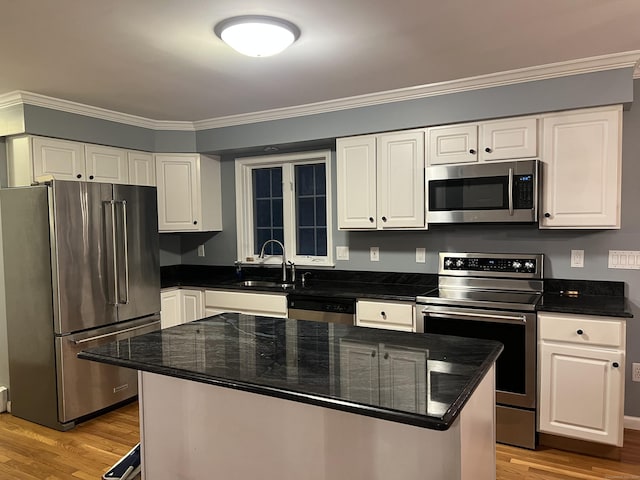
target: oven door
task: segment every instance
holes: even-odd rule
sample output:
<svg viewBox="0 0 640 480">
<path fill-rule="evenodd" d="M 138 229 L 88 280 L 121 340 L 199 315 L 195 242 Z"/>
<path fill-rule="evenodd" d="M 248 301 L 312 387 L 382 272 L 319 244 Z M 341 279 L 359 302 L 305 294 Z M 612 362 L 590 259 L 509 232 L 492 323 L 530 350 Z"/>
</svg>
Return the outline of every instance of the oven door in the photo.
<svg viewBox="0 0 640 480">
<path fill-rule="evenodd" d="M 535 313 L 451 307 L 447 306 L 419 305 L 416 309 L 418 331 L 429 333 L 486 339 L 499 341 L 505 346 L 496 363 L 496 400 L 498 404 L 535 409 L 536 399 L 536 329 L 537 318 Z"/>
<path fill-rule="evenodd" d="M 531 161 L 503 162 L 492 164 L 430 167 L 427 172 L 428 184 L 428 223 L 503 222 L 537 222 L 538 174 L 538 161 Z"/>
</svg>

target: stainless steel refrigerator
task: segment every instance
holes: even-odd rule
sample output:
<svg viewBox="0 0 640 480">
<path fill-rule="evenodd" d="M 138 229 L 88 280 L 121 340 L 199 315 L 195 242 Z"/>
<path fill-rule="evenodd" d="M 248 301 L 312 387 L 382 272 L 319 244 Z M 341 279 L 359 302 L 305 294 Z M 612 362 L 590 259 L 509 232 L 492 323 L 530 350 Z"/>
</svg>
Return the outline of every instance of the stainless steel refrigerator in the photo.
<svg viewBox="0 0 640 480">
<path fill-rule="evenodd" d="M 0 201 L 5 275 L 11 409 L 13 415 L 60 430 L 72 429 L 78 420 L 137 395 L 137 371 L 78 359 L 78 351 L 114 341 L 114 348 L 129 348 L 130 337 L 160 328 L 160 283 L 156 188 L 150 187 L 53 180 L 42 185 L 0 190 Z"/>
</svg>

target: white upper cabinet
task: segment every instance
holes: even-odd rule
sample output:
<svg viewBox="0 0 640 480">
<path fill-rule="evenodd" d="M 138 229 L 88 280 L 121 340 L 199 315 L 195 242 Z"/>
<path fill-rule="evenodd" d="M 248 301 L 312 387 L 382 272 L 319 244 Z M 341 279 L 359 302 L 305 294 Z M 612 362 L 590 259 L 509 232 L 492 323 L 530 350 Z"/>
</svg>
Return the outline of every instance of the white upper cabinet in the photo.
<svg viewBox="0 0 640 480">
<path fill-rule="evenodd" d="M 542 180 L 543 188 L 540 228 L 620 228 L 621 180 L 622 106 L 609 107 L 566 112 L 542 116 L 543 142 L 543 153 L 541 158 L 544 163 Z"/>
<path fill-rule="evenodd" d="M 129 183 L 136 185 L 156 186 L 155 161 L 152 153 L 128 151 L 127 153 L 128 159 L 128 165 Z"/>
<path fill-rule="evenodd" d="M 377 225 L 376 150 L 376 137 L 372 135 L 347 138 L 340 138 L 336 140 L 337 159 L 337 188 L 338 228 L 343 229 L 376 229 Z"/>
<path fill-rule="evenodd" d="M 159 231 L 164 232 L 195 231 L 217 231 L 222 230 L 221 195 L 220 161 L 218 157 L 214 157 L 196 154 L 155 154 L 158 197 Z"/>
<path fill-rule="evenodd" d="M 43 178 L 52 178 L 62 180 L 90 181 L 107 183 L 145 185 L 155 185 L 155 179 L 153 155 L 149 153 L 50 138 L 27 135 L 7 138 L 7 160 L 8 186 L 24 186 Z"/>
<path fill-rule="evenodd" d="M 96 145 L 85 145 L 85 153 L 86 171 L 85 180 L 108 183 L 115 183 L 124 184 L 129 182 L 128 160 L 126 150 L 115 148 Z"/>
<path fill-rule="evenodd" d="M 337 139 L 337 187 L 338 225 L 339 229 L 390 229 L 425 228 L 424 130 L 411 131 Z"/>
<path fill-rule="evenodd" d="M 525 158 L 532 158 L 538 155 L 537 117 L 519 117 L 502 120 L 483 122 L 475 124 L 468 124 L 434 127 L 427 129 L 428 135 L 427 161 L 429 165 L 444 165 L 451 164 L 485 162 Z"/>
<path fill-rule="evenodd" d="M 34 180 L 44 176 L 52 176 L 57 179 L 68 180 L 86 180 L 84 144 L 48 138 L 34 137 L 32 147 L 33 159 L 33 172 Z"/>
</svg>

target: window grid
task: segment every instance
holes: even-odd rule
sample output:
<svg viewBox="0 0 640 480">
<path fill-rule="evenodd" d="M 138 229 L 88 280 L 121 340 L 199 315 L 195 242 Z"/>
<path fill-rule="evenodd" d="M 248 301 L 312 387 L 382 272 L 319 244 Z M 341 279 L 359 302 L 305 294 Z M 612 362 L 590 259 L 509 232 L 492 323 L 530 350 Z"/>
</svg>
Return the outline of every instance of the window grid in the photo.
<svg viewBox="0 0 640 480">
<path fill-rule="evenodd" d="M 254 217 L 254 254 L 259 254 L 262 246 L 268 239 L 275 239 L 284 243 L 282 178 L 282 167 L 275 167 L 271 168 L 257 168 L 252 170 L 252 177 Z M 271 243 L 265 247 L 265 254 L 272 255 L 282 255 L 282 250 L 277 244 Z"/>
<path fill-rule="evenodd" d="M 327 255 L 326 208 L 326 173 L 324 164 L 295 165 L 296 211 L 296 225 L 297 233 L 296 238 L 297 242 L 296 249 L 297 255 L 323 256 Z"/>
</svg>

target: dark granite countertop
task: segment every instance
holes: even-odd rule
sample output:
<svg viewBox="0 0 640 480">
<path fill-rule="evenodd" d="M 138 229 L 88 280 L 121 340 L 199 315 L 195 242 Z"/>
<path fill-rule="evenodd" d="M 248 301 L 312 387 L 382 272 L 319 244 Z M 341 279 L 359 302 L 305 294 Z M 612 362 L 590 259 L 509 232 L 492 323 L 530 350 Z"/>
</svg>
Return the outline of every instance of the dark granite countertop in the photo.
<svg viewBox="0 0 640 480">
<path fill-rule="evenodd" d="M 537 308 L 538 311 L 589 315 L 606 316 L 626 318 L 633 318 L 629 304 L 625 297 L 624 282 L 603 281 L 566 280 L 558 279 L 545 279 L 544 286 L 544 294 Z"/>
<path fill-rule="evenodd" d="M 502 351 L 502 344 L 495 341 L 428 334 L 417 334 L 318 322 L 301 321 L 227 313 L 102 346 L 79 354 L 80 358 L 306 403 L 430 429 L 446 430 L 458 416 L 473 392 Z M 395 356 L 412 359 L 418 369 L 411 368 L 411 375 L 378 366 L 378 362 L 390 362 Z M 416 370 L 420 372 L 417 383 L 413 374 Z"/>
<path fill-rule="evenodd" d="M 237 278 L 234 267 L 212 266 L 177 265 L 161 269 L 161 287 L 166 288 L 174 286 L 248 291 L 280 292 L 319 296 L 331 296 L 343 298 L 368 298 L 401 301 L 415 301 L 416 296 L 423 295 L 437 288 L 437 275 L 408 273 L 322 270 L 310 270 L 298 269 L 296 285 L 292 288 L 272 287 L 249 287 L 238 284 L 242 280 L 259 280 L 278 281 L 281 270 L 261 267 L 243 267 L 241 279 Z M 300 278 L 304 272 L 309 272 L 305 287 L 301 285 Z"/>
</svg>

